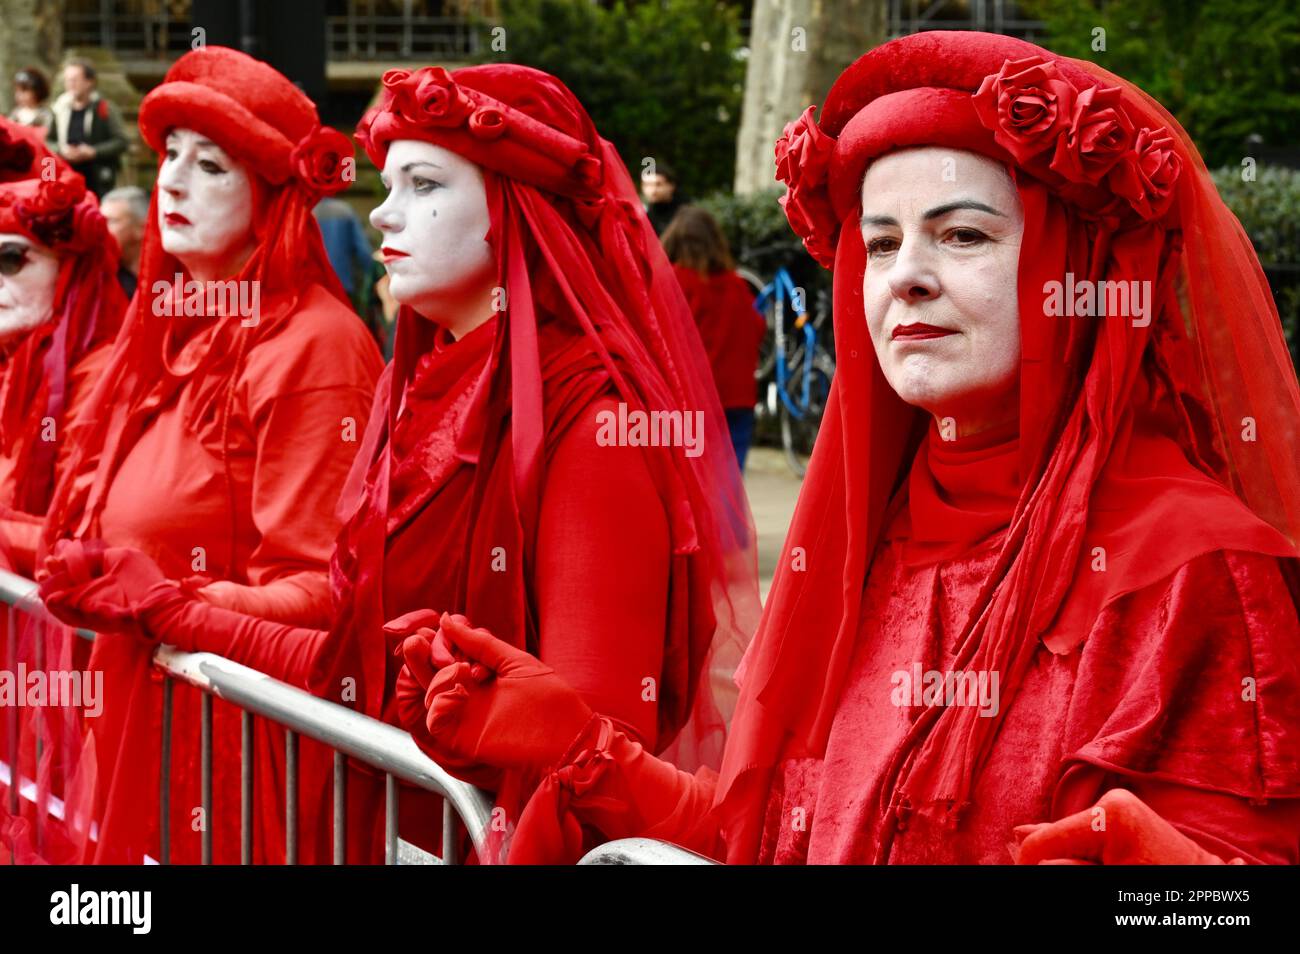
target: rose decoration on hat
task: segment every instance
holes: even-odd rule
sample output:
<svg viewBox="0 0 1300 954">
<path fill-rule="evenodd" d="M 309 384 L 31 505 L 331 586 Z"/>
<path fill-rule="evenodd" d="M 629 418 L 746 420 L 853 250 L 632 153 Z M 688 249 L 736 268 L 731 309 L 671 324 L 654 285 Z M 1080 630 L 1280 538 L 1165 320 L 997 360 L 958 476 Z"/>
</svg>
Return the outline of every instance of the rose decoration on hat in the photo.
<svg viewBox="0 0 1300 954">
<path fill-rule="evenodd" d="M 354 175 L 352 142 L 348 137 L 330 127 L 317 126 L 298 143 L 290 156 L 290 165 L 296 178 L 311 192 L 325 196 L 334 195 L 348 187 Z"/>
<path fill-rule="evenodd" d="M 836 141 L 822 132 L 813 119 L 814 107 L 809 107 L 800 117 L 786 126 L 775 147 L 776 179 L 788 185 L 787 193 L 779 200 L 794 231 L 799 235 L 808 251 L 818 263 L 829 269 L 833 263 L 839 223 L 835 215 L 825 188 L 830 162 Z"/>
<path fill-rule="evenodd" d="M 987 76 L 973 96 L 973 104 L 981 123 L 993 132 L 994 138 L 1021 167 L 1070 196 L 1082 196 L 1087 189 L 1100 190 L 1127 204 L 1140 217 L 1148 221 L 1162 216 L 1170 207 L 1181 165 L 1166 129 L 1137 131 L 1122 105 L 1120 89 L 1094 86 L 1078 89 L 1062 77 L 1055 65 L 1039 57 L 1006 61 L 998 73 Z"/>
<path fill-rule="evenodd" d="M 1137 134 L 1132 156 L 1116 168 L 1110 177 L 1110 181 L 1117 194 L 1129 201 L 1137 212 L 1145 219 L 1159 218 L 1165 214 L 1173 200 L 1174 188 L 1181 171 L 1181 160 L 1176 151 L 1173 136 L 1163 127 L 1154 131 L 1145 127 Z"/>
<path fill-rule="evenodd" d="M 477 138 L 483 140 L 492 140 L 500 138 L 506 132 L 506 121 L 504 113 L 500 110 L 490 107 L 483 107 L 478 109 L 470 115 L 467 125 L 469 132 Z"/>
<path fill-rule="evenodd" d="M 87 201 L 85 183 L 78 177 L 43 180 L 33 194 L 18 200 L 15 205 L 15 212 L 24 230 L 46 246 L 78 250 L 90 247 L 102 241 L 107 229 L 102 215 L 92 200 Z"/>
</svg>

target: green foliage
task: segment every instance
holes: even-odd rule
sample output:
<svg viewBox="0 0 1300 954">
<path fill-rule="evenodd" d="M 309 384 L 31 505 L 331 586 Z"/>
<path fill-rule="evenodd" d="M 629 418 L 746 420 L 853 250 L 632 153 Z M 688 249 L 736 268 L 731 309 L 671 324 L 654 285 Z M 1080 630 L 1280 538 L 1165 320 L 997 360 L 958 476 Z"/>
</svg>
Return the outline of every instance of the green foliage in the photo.
<svg viewBox="0 0 1300 954">
<path fill-rule="evenodd" d="M 647 158 L 672 165 L 686 194 L 697 194 L 731 185 L 744 76 L 737 9 L 715 0 L 653 0 L 636 3 L 617 2 L 606 8 L 593 3 L 570 0 L 501 0 L 499 25 L 504 26 L 505 51 L 491 52 L 491 25 L 483 25 L 481 41 L 486 61 L 507 61 L 533 66 L 559 76 L 586 107 L 600 132 L 615 145 L 637 179 Z"/>
<path fill-rule="evenodd" d="M 1179 118 L 1211 166 L 1240 161 L 1247 136 L 1258 135 L 1269 145 L 1294 145 L 1300 141 L 1300 6 L 1292 0 L 1185 0 L 1176 4 L 1159 0 L 1024 0 L 1023 9 L 1044 21 L 1048 35 L 1040 43 L 1056 52 L 1094 62 L 1143 88 Z M 1105 50 L 1094 50 L 1096 28 L 1104 28 Z"/>
<path fill-rule="evenodd" d="M 1265 268 L 1293 355 L 1300 357 L 1300 171 L 1278 167 L 1257 167 L 1255 181 L 1244 181 L 1240 165 L 1215 170 L 1212 175 L 1221 196 L 1241 222 Z"/>
<path fill-rule="evenodd" d="M 817 292 L 830 289 L 830 272 L 820 267 L 805 250 L 801 241 L 791 228 L 778 201 L 785 190 L 780 186 L 747 195 L 717 193 L 709 196 L 697 203 L 717 219 L 739 264 L 753 271 L 766 281 L 772 278 L 777 268 L 783 266 L 790 272 L 796 285 L 808 290 L 810 303 L 817 303 Z"/>
</svg>

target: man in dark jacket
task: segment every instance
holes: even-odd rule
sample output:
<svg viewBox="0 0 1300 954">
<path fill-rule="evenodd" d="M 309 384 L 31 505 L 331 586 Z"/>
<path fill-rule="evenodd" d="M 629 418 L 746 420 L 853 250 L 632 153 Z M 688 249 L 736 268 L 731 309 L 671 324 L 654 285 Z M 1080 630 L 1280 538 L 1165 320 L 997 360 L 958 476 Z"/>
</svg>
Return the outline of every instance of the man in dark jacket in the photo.
<svg viewBox="0 0 1300 954">
<path fill-rule="evenodd" d="M 63 71 L 64 92 L 51 106 L 54 119 L 47 132 L 48 145 L 85 178 L 88 188 L 100 198 L 115 185 L 120 158 L 128 145 L 116 108 L 98 93 L 95 67 L 88 60 L 69 60 Z"/>
</svg>

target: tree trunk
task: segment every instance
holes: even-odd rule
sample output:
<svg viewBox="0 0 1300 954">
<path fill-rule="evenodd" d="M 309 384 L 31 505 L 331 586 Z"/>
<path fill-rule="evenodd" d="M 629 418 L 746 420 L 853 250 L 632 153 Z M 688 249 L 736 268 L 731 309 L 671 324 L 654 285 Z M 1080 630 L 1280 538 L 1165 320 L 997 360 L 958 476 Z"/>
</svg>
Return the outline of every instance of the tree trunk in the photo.
<svg viewBox="0 0 1300 954">
<path fill-rule="evenodd" d="M 887 39 L 887 0 L 755 0 L 751 28 L 750 48 L 736 160 L 735 192 L 747 193 L 775 186 L 773 145 L 786 125 L 810 105 L 820 104 L 838 75 L 858 57 Z"/>
<path fill-rule="evenodd" d="M 64 6 L 63 0 L 0 0 L 0 76 L 0 111 L 7 115 L 13 107 L 12 77 L 20 68 L 35 66 L 43 70 L 54 86 L 55 78 L 53 74 L 59 64 L 62 53 L 62 25 Z"/>
</svg>

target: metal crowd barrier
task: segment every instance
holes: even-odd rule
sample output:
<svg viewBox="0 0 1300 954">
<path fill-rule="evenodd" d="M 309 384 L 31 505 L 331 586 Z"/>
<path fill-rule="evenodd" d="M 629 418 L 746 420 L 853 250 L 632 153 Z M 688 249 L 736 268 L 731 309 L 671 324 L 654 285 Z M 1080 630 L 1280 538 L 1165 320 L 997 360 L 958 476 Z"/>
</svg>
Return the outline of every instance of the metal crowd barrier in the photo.
<svg viewBox="0 0 1300 954">
<path fill-rule="evenodd" d="M 154 654 L 154 663 L 164 675 L 160 793 L 160 862 L 169 862 L 168 827 L 172 680 L 180 680 L 203 690 L 201 714 L 201 784 L 204 818 L 210 818 L 212 794 L 212 696 L 217 696 L 242 710 L 241 797 L 241 859 L 245 865 L 252 861 L 252 786 L 253 718 L 260 715 L 286 729 L 286 858 L 291 865 L 297 861 L 297 747 L 299 734 L 312 738 L 334 749 L 333 863 L 344 864 L 346 755 L 386 773 L 385 824 L 385 864 L 457 863 L 456 820 L 464 825 L 476 850 L 483 850 L 493 806 L 488 794 L 452 776 L 424 754 L 405 731 L 304 692 L 264 674 L 214 654 L 182 652 L 163 645 Z M 440 859 L 398 838 L 398 779 L 443 796 L 443 853 Z M 15 612 L 30 613 L 39 605 L 35 582 L 0 569 L 0 600 L 9 605 L 10 645 L 16 643 Z M 17 801 L 24 791 L 35 790 L 31 780 L 17 778 L 18 748 L 16 715 L 11 722 L 6 758 L 0 761 L 0 780 L 8 790 L 11 813 L 17 814 Z M 202 835 L 202 860 L 206 865 L 212 858 L 212 825 L 207 825 Z M 50 810 L 61 814 L 62 804 L 55 799 Z M 94 633 L 77 631 L 82 638 L 94 639 Z"/>
<path fill-rule="evenodd" d="M 629 838 L 612 841 L 601 845 L 587 853 L 577 864 L 581 865 L 717 865 L 716 861 L 667 842 L 643 838 Z"/>
</svg>

